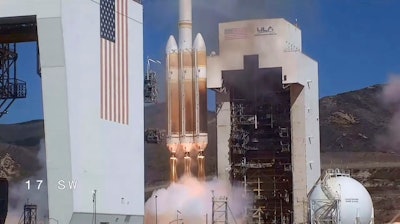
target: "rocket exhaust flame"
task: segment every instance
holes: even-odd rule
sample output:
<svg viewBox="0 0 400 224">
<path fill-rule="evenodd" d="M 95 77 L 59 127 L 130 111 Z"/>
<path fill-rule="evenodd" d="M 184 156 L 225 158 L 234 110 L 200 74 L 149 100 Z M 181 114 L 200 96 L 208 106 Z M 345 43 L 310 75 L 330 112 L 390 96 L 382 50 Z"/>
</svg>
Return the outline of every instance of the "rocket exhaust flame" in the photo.
<svg viewBox="0 0 400 224">
<path fill-rule="evenodd" d="M 197 34 L 195 39 L 192 45 L 192 21 L 191 0 L 179 0 L 179 44 L 178 46 L 173 35 L 169 37 L 166 47 L 166 65 L 168 113 L 168 119 L 167 146 L 171 153 L 175 154 L 181 152 L 185 153 L 184 160 L 184 174 L 191 174 L 191 161 L 190 152 L 195 148 L 199 154 L 197 161 L 199 169 L 198 174 L 200 179 L 204 179 L 205 173 L 203 152 L 207 146 L 208 141 L 207 128 L 207 109 L 206 50 L 206 46 L 201 34 Z M 174 154 L 171 158 L 171 181 L 176 181 L 178 177 L 176 167 L 177 159 Z"/>
<path fill-rule="evenodd" d="M 184 171 L 185 175 L 190 176 L 192 176 L 191 169 L 191 158 L 189 152 L 187 152 L 185 153 L 184 162 Z"/>
<path fill-rule="evenodd" d="M 197 158 L 198 168 L 198 179 L 202 181 L 206 180 L 205 179 L 205 171 L 204 162 L 205 158 L 203 154 L 203 151 L 199 151 Z"/>
<path fill-rule="evenodd" d="M 170 178 L 171 182 L 177 182 L 178 178 L 177 177 L 177 157 L 176 159 L 175 154 L 172 154 L 170 158 Z"/>
</svg>

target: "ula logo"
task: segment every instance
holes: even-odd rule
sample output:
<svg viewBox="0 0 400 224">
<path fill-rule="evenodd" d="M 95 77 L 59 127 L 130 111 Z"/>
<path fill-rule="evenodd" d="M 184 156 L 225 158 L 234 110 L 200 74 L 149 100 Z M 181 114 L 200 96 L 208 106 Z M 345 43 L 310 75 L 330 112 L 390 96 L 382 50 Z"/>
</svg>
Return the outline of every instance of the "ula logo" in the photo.
<svg viewBox="0 0 400 224">
<path fill-rule="evenodd" d="M 268 26 L 270 27 L 257 27 L 257 34 L 255 35 L 276 35 L 276 33 L 275 33 L 273 28 L 271 27 L 273 26 Z"/>
</svg>

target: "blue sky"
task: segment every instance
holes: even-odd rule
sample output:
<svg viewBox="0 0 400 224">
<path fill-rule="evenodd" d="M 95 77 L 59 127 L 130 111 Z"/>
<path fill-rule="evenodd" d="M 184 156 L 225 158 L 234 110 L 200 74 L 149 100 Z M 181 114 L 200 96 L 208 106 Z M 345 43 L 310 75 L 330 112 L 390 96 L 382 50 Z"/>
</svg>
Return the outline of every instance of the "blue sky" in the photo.
<svg viewBox="0 0 400 224">
<path fill-rule="evenodd" d="M 395 0 L 264 0 L 193 0 L 193 18 L 194 34 L 201 31 L 206 42 L 208 53 L 212 50 L 218 52 L 218 23 L 238 20 L 268 18 L 284 18 L 293 24 L 297 21 L 299 27 L 302 31 L 303 52 L 319 63 L 319 77 L 320 97 L 358 89 L 380 83 L 386 83 L 390 74 L 400 74 L 400 12 L 400 1 Z M 167 39 L 171 33 L 177 38 L 178 0 L 143 0 L 144 10 L 144 56 L 164 61 L 164 52 Z M 16 101 L 9 110 L 9 114 L 0 118 L 0 123 L 10 123 L 43 118 L 41 96 L 40 79 L 36 73 L 36 44 L 19 44 L 19 59 L 18 63 L 19 77 L 28 83 L 28 99 Z M 159 73 L 160 93 L 165 91 L 164 65 L 155 65 L 151 67 Z M 209 108 L 213 108 L 213 101 L 210 100 Z"/>
</svg>

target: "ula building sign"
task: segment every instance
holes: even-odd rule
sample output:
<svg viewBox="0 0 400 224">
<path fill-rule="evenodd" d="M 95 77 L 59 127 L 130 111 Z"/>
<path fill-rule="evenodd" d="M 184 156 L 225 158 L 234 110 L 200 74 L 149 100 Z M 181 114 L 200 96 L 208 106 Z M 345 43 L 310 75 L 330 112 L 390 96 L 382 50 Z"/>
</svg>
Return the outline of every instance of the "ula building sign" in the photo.
<svg viewBox="0 0 400 224">
<path fill-rule="evenodd" d="M 256 32 L 255 36 L 264 35 L 276 35 L 276 33 L 273 28 L 272 26 L 264 27 L 266 26 L 261 26 L 256 28 Z"/>
</svg>

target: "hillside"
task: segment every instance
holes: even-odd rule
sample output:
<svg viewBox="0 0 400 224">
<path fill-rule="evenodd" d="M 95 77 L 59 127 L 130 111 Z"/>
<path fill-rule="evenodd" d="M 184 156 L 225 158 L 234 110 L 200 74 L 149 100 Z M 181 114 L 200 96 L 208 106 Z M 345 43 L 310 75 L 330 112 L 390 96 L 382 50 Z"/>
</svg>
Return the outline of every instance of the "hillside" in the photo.
<svg viewBox="0 0 400 224">
<path fill-rule="evenodd" d="M 5 143 L 23 146 L 36 146 L 39 142 L 44 136 L 44 125 L 43 120 L 34 120 L 30 121 L 16 124 L 7 125 L 9 124 L 0 124 L 0 142 Z"/>
<path fill-rule="evenodd" d="M 377 145 L 377 137 L 386 132 L 386 129 L 392 115 L 388 109 L 382 105 L 381 93 L 383 85 L 376 85 L 359 90 L 343 93 L 335 96 L 325 97 L 320 100 L 320 126 L 321 152 L 328 152 L 343 151 L 347 152 L 356 151 L 360 152 L 383 151 L 390 150 Z"/>
<path fill-rule="evenodd" d="M 0 177 L 7 177 L 12 182 L 18 181 L 36 174 L 44 165 L 39 162 L 38 153 L 40 149 L 40 142 L 44 137 L 44 125 L 42 120 L 32 121 L 10 125 L 0 124 Z"/>
</svg>

